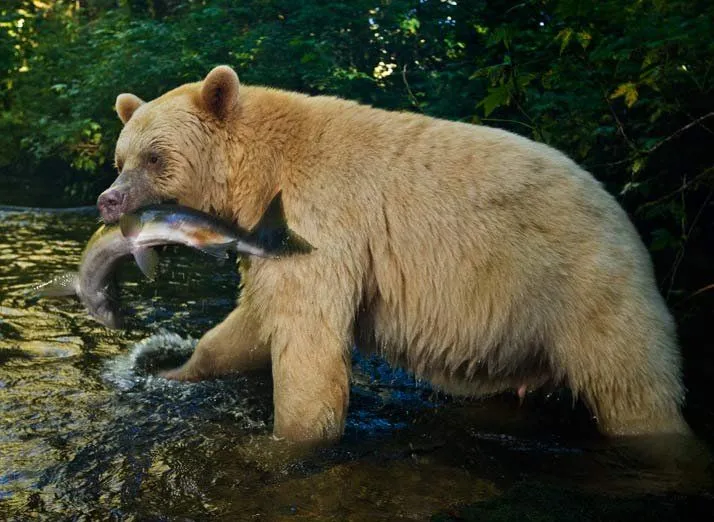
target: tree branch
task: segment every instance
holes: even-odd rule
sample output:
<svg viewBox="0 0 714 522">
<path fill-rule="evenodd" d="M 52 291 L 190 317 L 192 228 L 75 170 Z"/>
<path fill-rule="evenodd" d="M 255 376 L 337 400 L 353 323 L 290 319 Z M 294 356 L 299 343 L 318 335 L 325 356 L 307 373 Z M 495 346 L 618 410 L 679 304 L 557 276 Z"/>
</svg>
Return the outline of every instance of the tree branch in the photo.
<svg viewBox="0 0 714 522">
<path fill-rule="evenodd" d="M 421 111 L 421 109 L 419 106 L 418 101 L 416 97 L 411 90 L 408 82 L 406 77 L 407 65 L 405 64 L 402 69 L 402 76 L 403 82 L 406 88 L 410 101 L 414 107 Z"/>
<path fill-rule="evenodd" d="M 674 196 L 686 190 L 711 173 L 714 172 L 714 166 L 706 169 L 689 181 L 685 180 L 679 188 L 653 201 L 650 201 L 640 206 L 636 211 L 638 213 L 647 208 L 659 204 L 673 196 Z"/>
<path fill-rule="evenodd" d="M 666 138 L 662 140 L 652 147 L 645 152 L 645 154 L 649 154 L 653 152 L 659 148 L 666 143 L 670 141 L 684 132 L 690 128 L 711 117 L 714 116 L 714 111 L 700 117 L 679 129 Z"/>
<path fill-rule="evenodd" d="M 658 149 L 666 143 L 677 137 L 685 131 L 707 119 L 714 116 L 714 112 L 711 112 L 694 120 L 679 129 L 650 148 L 644 151 L 637 151 L 637 154 L 648 155 Z M 605 166 L 609 167 L 616 166 L 632 161 L 629 157 L 628 158 L 614 162 L 606 163 L 594 165 L 590 168 L 595 168 Z M 620 132 L 629 144 L 634 147 L 624 133 L 621 123 L 613 110 L 613 115 L 619 128 Z"/>
</svg>

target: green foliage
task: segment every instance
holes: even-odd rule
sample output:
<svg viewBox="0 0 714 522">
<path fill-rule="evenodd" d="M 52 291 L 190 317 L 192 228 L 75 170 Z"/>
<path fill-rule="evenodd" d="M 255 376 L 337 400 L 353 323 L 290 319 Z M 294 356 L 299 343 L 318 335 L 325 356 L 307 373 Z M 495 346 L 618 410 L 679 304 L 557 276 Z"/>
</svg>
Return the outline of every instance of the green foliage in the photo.
<svg viewBox="0 0 714 522">
<path fill-rule="evenodd" d="M 392 109 L 409 110 L 451 119 L 500 126 L 559 148 L 596 175 L 631 213 L 655 257 L 660 283 L 673 303 L 710 283 L 714 276 L 700 268 L 702 257 L 711 256 L 714 236 L 711 201 L 714 163 L 714 65 L 714 3 L 706 1 L 581 2 L 577 0 L 529 0 L 520 3 L 449 0 L 357 0 L 349 2 L 250 0 L 95 0 L 42 2 L 35 0 L 4 0 L 0 14 L 0 176 L 32 177 L 44 183 L 59 178 L 67 188 L 65 202 L 91 201 L 98 176 L 111 172 L 113 146 L 120 127 L 112 107 L 117 94 L 128 90 L 148 100 L 180 83 L 199 80 L 212 66 L 226 62 L 237 69 L 242 81 L 319 94 L 333 94 Z M 67 174 L 63 177 L 47 169 L 48 164 Z"/>
</svg>

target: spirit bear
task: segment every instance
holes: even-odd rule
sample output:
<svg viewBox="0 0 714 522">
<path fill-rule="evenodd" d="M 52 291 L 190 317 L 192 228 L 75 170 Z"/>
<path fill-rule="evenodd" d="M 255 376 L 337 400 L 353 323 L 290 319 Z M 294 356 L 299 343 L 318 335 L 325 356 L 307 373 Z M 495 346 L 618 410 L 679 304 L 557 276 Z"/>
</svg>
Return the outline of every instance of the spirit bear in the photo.
<svg viewBox="0 0 714 522">
<path fill-rule="evenodd" d="M 252 258 L 241 261 L 242 291 L 237 308 L 203 336 L 188 363 L 164 375 L 176 380 L 198 380 L 271 366 L 274 383 L 274 434 L 293 441 L 323 443 L 340 438 L 348 409 L 351 347 L 376 351 L 447 393 L 471 396 L 534 389 L 546 383 L 566 385 L 589 406 L 601 431 L 611 435 L 689 433 L 679 408 L 685 397 L 674 322 L 657 288 L 649 255 L 625 212 L 591 175 L 555 149 L 505 131 L 402 112 L 387 112 L 340 99 L 241 85 L 233 69 L 220 65 L 201 82 L 183 85 L 148 103 L 131 94 L 118 95 L 116 109 L 124 126 L 116 146 L 117 181 L 98 198 L 98 207 L 106 223 L 145 204 L 169 199 L 222 217 L 250 230 L 280 189 L 288 225 L 316 248 L 309 254 L 273 259 Z"/>
</svg>

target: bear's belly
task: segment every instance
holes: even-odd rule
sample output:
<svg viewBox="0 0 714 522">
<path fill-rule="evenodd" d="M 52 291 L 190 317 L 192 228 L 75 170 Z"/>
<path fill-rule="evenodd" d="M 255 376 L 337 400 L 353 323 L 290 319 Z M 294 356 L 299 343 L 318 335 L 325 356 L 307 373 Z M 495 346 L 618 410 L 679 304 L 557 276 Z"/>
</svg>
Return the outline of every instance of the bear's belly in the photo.
<svg viewBox="0 0 714 522">
<path fill-rule="evenodd" d="M 357 349 L 363 354 L 377 354 L 385 358 L 392 366 L 404 369 L 414 374 L 417 379 L 425 380 L 438 389 L 450 394 L 464 396 L 486 396 L 512 390 L 534 390 L 548 383 L 561 381 L 562 377 L 553 370 L 543 348 L 536 345 L 509 345 L 503 344 L 475 347 L 469 344 L 445 346 L 436 342 L 426 345 L 416 337 L 411 342 L 396 335 L 393 318 L 376 316 L 368 317 L 362 316 L 357 320 L 355 335 Z"/>
</svg>

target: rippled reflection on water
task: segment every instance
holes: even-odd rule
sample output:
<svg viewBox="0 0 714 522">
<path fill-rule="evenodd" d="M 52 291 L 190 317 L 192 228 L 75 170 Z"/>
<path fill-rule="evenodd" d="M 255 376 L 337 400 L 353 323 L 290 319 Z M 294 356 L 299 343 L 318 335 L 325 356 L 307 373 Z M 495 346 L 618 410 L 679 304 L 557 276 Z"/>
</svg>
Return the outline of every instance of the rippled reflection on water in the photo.
<svg viewBox="0 0 714 522">
<path fill-rule="evenodd" d="M 0 518 L 101 520 L 109 518 L 132 520 L 189 519 L 253 520 L 300 519 L 368 520 L 423 519 L 433 513 L 497 496 L 515 482 L 567 483 L 607 491 L 615 482 L 640 494 L 649 488 L 662 489 L 662 477 L 635 474 L 596 450 L 598 443 L 589 426 L 572 417 L 558 425 L 563 414 L 519 408 L 513 398 L 478 403 L 455 402 L 434 394 L 405 374 L 391 370 L 378 360 L 355 357 L 355 371 L 346 436 L 339 446 L 302 459 L 286 459 L 271 439 L 271 383 L 268 375 L 236 376 L 222 380 L 192 384 L 174 383 L 152 376 L 157 368 L 174 366 L 188 357 L 199 335 L 229 312 L 235 300 L 237 277 L 230 263 L 222 266 L 196 252 L 167 248 L 157 282 L 146 282 L 129 261 L 120 270 L 123 304 L 131 311 L 128 331 L 110 331 L 88 318 L 76 301 L 68 299 L 34 301 L 28 294 L 33 285 L 76 265 L 85 242 L 98 225 L 92 210 L 49 211 L 0 207 Z"/>
</svg>

